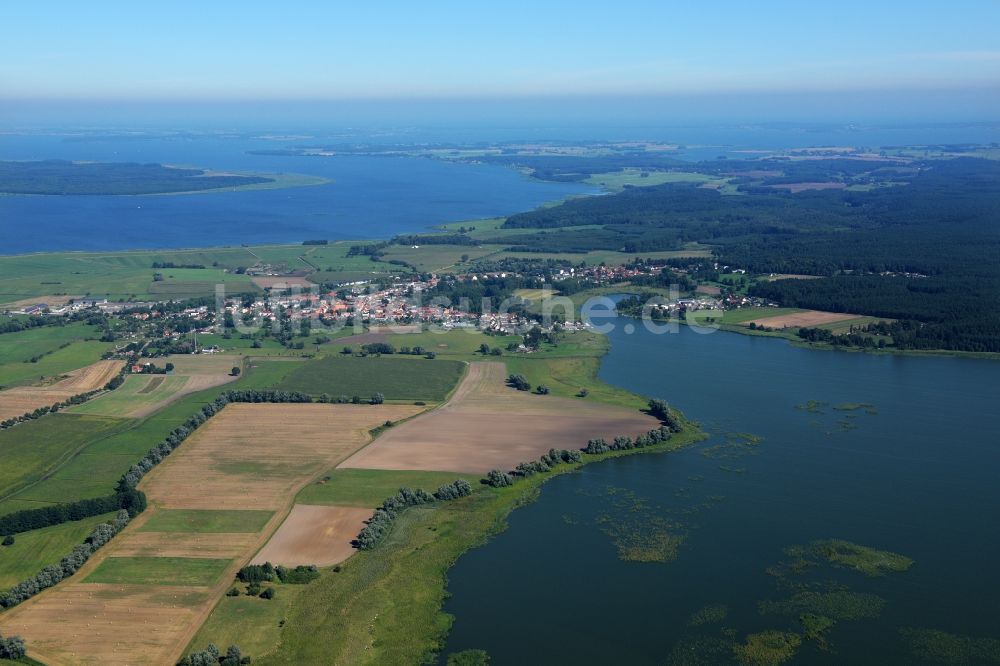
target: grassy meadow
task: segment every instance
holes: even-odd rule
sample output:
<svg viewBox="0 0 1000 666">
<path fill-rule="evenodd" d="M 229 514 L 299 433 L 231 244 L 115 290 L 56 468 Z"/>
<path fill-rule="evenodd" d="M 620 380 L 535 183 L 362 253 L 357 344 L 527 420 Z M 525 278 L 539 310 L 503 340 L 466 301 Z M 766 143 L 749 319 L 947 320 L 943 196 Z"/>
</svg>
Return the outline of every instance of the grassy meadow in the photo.
<svg viewBox="0 0 1000 666">
<path fill-rule="evenodd" d="M 13 545 L 0 547 L 0 589 L 6 589 L 32 576 L 45 566 L 56 564 L 78 544 L 83 542 L 95 525 L 114 519 L 114 513 L 109 513 L 18 534 Z"/>
<path fill-rule="evenodd" d="M 159 509 L 141 526 L 140 531 L 155 532 L 216 533 L 256 533 L 261 531 L 274 514 L 269 511 L 245 510 L 207 510 L 185 509 Z"/>
<path fill-rule="evenodd" d="M 455 329 L 450 331 L 395 334 L 388 336 L 388 342 L 397 348 L 405 346 L 414 347 L 421 347 L 428 351 L 432 351 L 440 357 L 457 357 L 463 360 L 472 360 L 482 355 L 478 353 L 480 345 L 485 344 L 503 349 L 510 343 L 520 343 L 522 339 L 519 335 L 489 336 L 473 329 Z"/>
<path fill-rule="evenodd" d="M 303 364 L 288 374 L 275 387 L 281 390 L 300 391 L 314 395 L 327 394 L 334 398 L 344 395 L 351 397 L 356 395 L 365 400 L 378 391 L 388 400 L 419 400 L 431 402 L 443 401 L 457 384 L 464 371 L 464 365 L 456 361 L 442 360 L 428 360 L 421 357 L 390 356 L 374 357 L 358 357 L 341 355 L 325 357 Z"/>
<path fill-rule="evenodd" d="M 593 185 L 615 192 L 620 191 L 629 186 L 640 187 L 645 187 L 671 183 L 684 183 L 703 184 L 710 183 L 721 187 L 729 182 L 729 178 L 722 178 L 695 172 L 653 171 L 631 168 L 627 168 L 618 171 L 594 174 L 582 182 Z"/>
<path fill-rule="evenodd" d="M 168 400 L 182 390 L 188 381 L 188 377 L 156 375 L 154 376 L 129 376 L 121 386 L 110 393 L 106 393 L 86 402 L 68 409 L 69 413 L 103 415 L 107 416 L 118 415 L 129 415 L 136 411 L 153 406 L 162 401 Z"/>
<path fill-rule="evenodd" d="M 5 256 L 0 258 L 0 304 L 27 298 L 54 295 L 87 296 L 112 300 L 164 297 L 214 296 L 216 283 L 224 283 L 228 292 L 259 292 L 249 276 L 233 272 L 262 262 L 282 271 L 320 272 L 321 278 L 328 280 L 338 279 L 341 272 L 368 274 L 375 272 L 390 272 L 400 268 L 384 262 L 373 262 L 368 257 L 347 255 L 352 243 L 339 242 L 326 245 L 281 245 L 153 251 L 128 251 L 105 253 L 71 252 Z M 178 268 L 152 269 L 152 263 L 171 263 L 178 266 L 201 265 L 204 269 Z M 162 281 L 154 282 L 154 273 L 161 273 Z"/>
<path fill-rule="evenodd" d="M 394 494 L 401 488 L 422 489 L 432 492 L 441 486 L 452 482 L 459 478 L 463 478 L 473 484 L 478 484 L 479 479 L 478 475 L 465 475 L 452 472 L 437 472 L 361 469 L 334 469 L 322 479 L 305 487 L 298 495 L 296 501 L 300 504 L 375 507 L 388 497 Z"/>
<path fill-rule="evenodd" d="M 216 583 L 232 562 L 226 559 L 174 557 L 107 557 L 83 580 L 90 583 L 135 584 L 177 586 L 210 586 Z"/>
<path fill-rule="evenodd" d="M 49 326 L 0 335 L 0 387 L 30 384 L 57 377 L 67 372 L 75 370 L 100 360 L 103 353 L 114 347 L 113 343 L 99 342 L 101 332 L 95 327 L 80 323 L 74 323 L 63 326 Z M 36 362 L 31 362 L 31 358 L 36 358 Z"/>
<path fill-rule="evenodd" d="M 129 424 L 124 419 L 57 413 L 0 432 L 0 498 L 5 498 L 20 490 L 49 476 L 51 472 L 93 441 L 122 431 Z M 111 493 L 113 485 L 106 488 L 102 494 Z M 5 513 L 2 502 L 0 504 L 0 513 Z"/>
</svg>

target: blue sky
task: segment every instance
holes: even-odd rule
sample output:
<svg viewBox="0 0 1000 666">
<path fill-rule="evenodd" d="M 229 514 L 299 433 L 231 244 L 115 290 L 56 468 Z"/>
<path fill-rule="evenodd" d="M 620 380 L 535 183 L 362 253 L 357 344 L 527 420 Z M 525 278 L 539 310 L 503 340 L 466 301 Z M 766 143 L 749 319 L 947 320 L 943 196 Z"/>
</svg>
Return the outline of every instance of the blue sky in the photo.
<svg viewBox="0 0 1000 666">
<path fill-rule="evenodd" d="M 535 1 L 473 2 L 142 2 L 5 0 L 0 11 L 0 100 L 42 100 L 404 100 L 583 97 L 793 95 L 922 95 L 929 103 L 934 93 L 958 93 L 981 105 L 996 102 L 1000 81 L 1000 0 L 818 2 L 798 1 L 637 2 Z"/>
<path fill-rule="evenodd" d="M 0 81 L 5 97 L 118 97 L 296 98 L 461 97 L 573 94 L 647 94 L 907 88 L 955 88 L 1000 85 L 1000 2 L 993 0 L 945 2 L 681 2 L 349 2 L 69 2 L 5 0 L 0 23 Z"/>
</svg>

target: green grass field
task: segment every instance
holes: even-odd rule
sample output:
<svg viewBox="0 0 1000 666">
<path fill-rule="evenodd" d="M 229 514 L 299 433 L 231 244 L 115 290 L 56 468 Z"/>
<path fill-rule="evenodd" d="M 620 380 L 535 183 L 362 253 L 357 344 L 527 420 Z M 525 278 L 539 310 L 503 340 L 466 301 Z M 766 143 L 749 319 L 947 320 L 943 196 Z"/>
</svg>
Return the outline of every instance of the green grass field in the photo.
<svg viewBox="0 0 1000 666">
<path fill-rule="evenodd" d="M 404 346 L 413 347 L 421 347 L 440 356 L 457 356 L 469 361 L 475 358 L 481 359 L 482 355 L 477 352 L 481 344 L 485 344 L 503 349 L 512 342 L 520 343 L 522 339 L 518 335 L 498 336 L 488 336 L 481 332 L 473 329 L 456 329 L 451 331 L 395 334 L 388 337 L 388 342 L 398 349 Z"/>
<path fill-rule="evenodd" d="M 257 291 L 247 275 L 223 271 L 252 266 L 260 262 L 282 271 L 355 271 L 362 272 L 399 270 L 390 264 L 370 261 L 366 256 L 347 257 L 351 243 L 341 242 L 323 246 L 283 245 L 155 251 L 131 251 L 107 253 L 71 252 L 0 257 L 0 303 L 47 295 L 64 295 L 103 297 L 111 299 L 147 298 L 155 295 L 180 297 L 214 294 L 215 283 L 224 283 L 229 292 Z M 180 265 L 203 265 L 206 269 L 152 268 L 153 262 Z M 162 273 L 163 282 L 153 282 L 153 273 Z"/>
<path fill-rule="evenodd" d="M 27 434 L 22 428 L 43 427 L 39 435 L 32 435 L 32 441 L 46 437 L 64 441 L 79 442 L 80 452 L 62 464 L 43 479 L 8 499 L 0 501 L 0 515 L 16 510 L 106 495 L 112 491 L 119 478 L 154 445 L 160 442 L 171 430 L 222 392 L 235 388 L 247 388 L 250 383 L 241 378 L 236 382 L 185 396 L 144 419 L 115 420 L 104 417 L 59 413 L 0 433 L 0 442 L 17 431 Z M 90 432 L 68 424 L 60 424 L 60 419 L 76 419 L 99 422 L 106 421 L 121 421 L 123 426 L 112 431 Z M 0 480 L 7 467 L 0 463 Z M 0 443 L 0 461 L 5 447 Z"/>
<path fill-rule="evenodd" d="M 135 411 L 171 398 L 183 389 L 187 381 L 188 377 L 156 375 L 158 376 L 128 376 L 123 385 L 117 389 L 69 409 L 69 413 L 102 415 L 106 416 L 127 415 Z M 156 382 L 155 386 L 150 382 Z"/>
<path fill-rule="evenodd" d="M 4 498 L 29 485 L 40 480 L 83 447 L 96 439 L 108 436 L 127 427 L 128 421 L 114 418 L 57 413 L 0 432 L 0 498 Z M 114 489 L 109 486 L 103 494 L 109 493 Z M 4 512 L 0 503 L 0 514 Z"/>
<path fill-rule="evenodd" d="M 223 272 L 224 265 L 213 267 L 213 262 L 237 255 L 244 261 L 240 265 L 249 266 L 257 261 L 245 250 L 221 250 L 196 251 L 37 254 L 0 257 L 0 302 L 8 302 L 36 296 L 55 295 L 88 296 L 115 300 L 122 299 L 147 298 L 159 292 L 187 296 L 212 296 L 215 283 L 225 283 L 228 292 L 257 291 L 247 275 Z M 152 269 L 153 262 L 206 265 L 206 269 Z M 163 282 L 154 282 L 154 273 L 162 273 Z"/>
<path fill-rule="evenodd" d="M 273 512 L 254 510 L 195 510 L 177 509 L 173 510 L 161 509 L 153 514 L 147 522 L 142 525 L 139 531 L 164 532 L 229 533 L 256 533 L 263 529 L 272 516 Z"/>
<path fill-rule="evenodd" d="M 468 255 L 468 262 L 496 253 L 504 248 L 500 245 L 484 245 L 480 246 L 431 244 L 417 247 L 405 246 L 390 246 L 382 255 L 384 260 L 389 261 L 396 260 L 405 262 L 423 272 L 447 272 L 460 266 L 462 262 L 462 257 Z"/>
<path fill-rule="evenodd" d="M 738 324 L 763 318 L 797 313 L 804 311 L 796 308 L 742 308 L 735 310 L 728 310 L 724 312 L 721 319 L 721 323 L 726 324 Z"/>
<path fill-rule="evenodd" d="M 632 168 L 626 168 L 619 171 L 595 174 L 582 181 L 612 191 L 620 191 L 627 186 L 644 187 L 672 183 L 693 183 L 697 184 L 710 183 L 716 183 L 720 185 L 728 183 L 728 179 L 716 177 L 696 172 L 649 171 Z"/>
<path fill-rule="evenodd" d="M 398 471 L 393 470 L 335 469 L 326 476 L 323 481 L 311 484 L 302 490 L 295 501 L 300 504 L 376 507 L 385 499 L 394 494 L 402 487 L 408 487 L 415 490 L 419 488 L 432 492 L 441 486 L 453 482 L 460 477 L 477 486 L 480 477 L 476 475 L 464 475 L 450 472 Z"/>
<path fill-rule="evenodd" d="M 522 374 L 535 386 L 542 384 L 549 386 L 553 395 L 575 398 L 581 388 L 587 388 L 588 396 L 581 399 L 581 408 L 585 406 L 585 401 L 594 401 L 633 408 L 645 407 L 645 400 L 635 394 L 601 382 L 597 377 L 600 359 L 607 352 L 608 342 L 605 336 L 587 331 L 562 333 L 557 345 L 545 344 L 536 352 L 529 354 L 505 352 L 500 357 L 484 356 L 477 351 L 481 344 L 504 348 L 510 342 L 521 342 L 520 336 L 489 336 L 477 331 L 454 330 L 444 333 L 401 334 L 390 336 L 389 341 L 398 347 L 403 345 L 422 346 L 444 357 L 466 360 L 504 361 L 510 373 Z"/>
<path fill-rule="evenodd" d="M 287 375 L 276 387 L 281 390 L 300 391 L 316 395 L 326 393 L 334 398 L 344 395 L 350 397 L 357 395 L 365 399 L 380 391 L 387 400 L 420 400 L 436 402 L 443 400 L 457 383 L 464 370 L 464 365 L 455 361 L 393 356 L 373 357 L 329 356 L 308 362 Z"/>
<path fill-rule="evenodd" d="M 685 250 L 627 253 L 610 250 L 602 250 L 583 253 L 543 253 L 521 252 L 501 252 L 490 258 L 502 258 L 535 259 L 541 261 L 549 259 L 569 261 L 575 264 L 582 262 L 590 266 L 594 266 L 603 263 L 610 265 L 623 265 L 640 258 L 645 259 L 663 259 L 697 257 L 695 258 L 705 258 L 711 256 L 711 250 L 703 248 L 683 249 Z"/>
<path fill-rule="evenodd" d="M 34 575 L 45 566 L 56 564 L 78 544 L 83 542 L 95 525 L 114 519 L 114 512 L 22 533 L 15 536 L 15 543 L 10 546 L 0 546 L 0 589 L 6 589 Z"/>
<path fill-rule="evenodd" d="M 299 359 L 291 360 L 269 360 L 258 358 L 253 358 L 247 362 L 245 371 L 240 380 L 240 387 L 245 388 L 272 389 L 279 384 L 289 375 L 305 365 L 307 361 Z"/>
<path fill-rule="evenodd" d="M 74 323 L 64 326 L 50 326 L 0 335 L 0 386 L 7 387 L 38 382 L 44 378 L 48 379 L 85 366 L 100 360 L 102 353 L 113 347 L 113 343 L 98 342 L 101 332 L 95 327 L 80 323 Z M 41 356 L 35 363 L 29 362 L 31 358 Z"/>
<path fill-rule="evenodd" d="M 276 593 L 273 599 L 267 600 L 242 594 L 236 597 L 223 597 L 214 609 L 205 624 L 201 627 L 190 645 L 189 651 L 201 651 L 209 642 L 224 647 L 235 644 L 239 645 L 244 654 L 251 655 L 256 661 L 274 648 L 280 640 L 281 624 L 308 586 L 304 585 L 285 585 L 275 581 L 266 585 L 274 588 Z M 245 592 L 244 585 L 234 584 L 241 592 Z"/>
<path fill-rule="evenodd" d="M 19 385 L 30 385 L 55 379 L 64 374 L 99 361 L 103 353 L 113 348 L 114 344 L 93 340 L 75 342 L 42 357 L 35 363 L 16 362 L 0 365 L 0 385 L 8 388 Z M 5 342 L 0 338 L 0 343 Z"/>
<path fill-rule="evenodd" d="M 83 581 L 90 583 L 135 584 L 182 586 L 210 586 L 217 582 L 232 561 L 224 559 L 167 557 L 110 557 L 103 560 Z"/>
</svg>

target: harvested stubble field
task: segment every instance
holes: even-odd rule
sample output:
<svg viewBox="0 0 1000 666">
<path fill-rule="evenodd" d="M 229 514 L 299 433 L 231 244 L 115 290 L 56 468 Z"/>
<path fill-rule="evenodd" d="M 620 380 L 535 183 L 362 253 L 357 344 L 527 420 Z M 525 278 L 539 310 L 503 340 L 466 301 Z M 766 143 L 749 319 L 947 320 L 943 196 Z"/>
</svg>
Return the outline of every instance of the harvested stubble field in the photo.
<svg viewBox="0 0 1000 666">
<path fill-rule="evenodd" d="M 209 588 L 106 584 L 86 584 L 70 582 L 61 584 L 19 607 L 0 616 L 0 629 L 5 635 L 20 634 L 29 643 L 32 656 L 51 666 L 74 666 L 80 664 L 105 664 L 158 665 L 174 663 L 175 643 L 183 641 L 204 605 L 210 601 Z"/>
<path fill-rule="evenodd" d="M 775 329 L 804 327 L 812 327 L 861 317 L 861 315 L 853 314 L 828 312 L 812 310 L 805 311 L 769 317 L 761 318 L 746 322 L 748 324 L 753 323 L 757 325 Z"/>
<path fill-rule="evenodd" d="M 364 522 L 372 516 L 373 510 L 366 508 L 335 506 L 318 506 L 297 504 L 267 544 L 253 559 L 253 563 L 269 562 L 290 567 L 304 565 L 331 566 L 345 560 L 355 552 L 351 542 L 363 528 Z"/>
<path fill-rule="evenodd" d="M 116 375 L 123 365 L 123 361 L 104 360 L 68 373 L 64 379 L 47 386 L 13 388 L 0 392 L 0 420 L 12 418 L 65 400 L 73 396 L 102 388 L 111 379 Z"/>
<path fill-rule="evenodd" d="M 158 507 L 178 509 L 234 509 L 279 510 L 287 506 L 297 489 L 362 446 L 369 438 L 369 430 L 389 420 L 396 421 L 419 413 L 420 407 L 401 405 L 231 404 L 184 443 L 179 455 L 171 456 L 146 477 L 142 487 Z"/>
<path fill-rule="evenodd" d="M 368 442 L 369 430 L 389 420 L 396 421 L 419 413 L 420 407 L 399 405 L 232 404 L 208 422 L 144 479 L 140 487 L 146 492 L 152 506 L 100 552 L 71 579 L 0 615 L 0 632 L 21 634 L 32 648 L 32 655 L 50 664 L 173 664 L 230 583 L 236 567 L 254 554 L 278 526 L 300 488 Z M 191 558 L 193 563 L 219 559 L 231 562 L 213 584 L 194 587 L 143 584 L 83 582 L 97 570 L 106 576 L 113 558 L 132 558 L 130 571 L 142 573 L 144 559 L 152 565 L 161 558 Z M 230 534 L 144 530 L 163 509 L 266 510 L 275 514 L 258 533 Z"/>
<path fill-rule="evenodd" d="M 639 434 L 658 426 L 657 420 L 636 410 L 593 403 L 584 403 L 549 395 L 535 395 L 505 387 L 506 370 L 504 363 L 471 363 L 468 374 L 447 405 L 392 429 L 376 441 L 341 464 L 341 468 L 447 471 L 477 474 L 496 468 L 511 469 L 519 463 L 537 458 L 551 448 L 581 448 L 591 438 Z"/>
</svg>

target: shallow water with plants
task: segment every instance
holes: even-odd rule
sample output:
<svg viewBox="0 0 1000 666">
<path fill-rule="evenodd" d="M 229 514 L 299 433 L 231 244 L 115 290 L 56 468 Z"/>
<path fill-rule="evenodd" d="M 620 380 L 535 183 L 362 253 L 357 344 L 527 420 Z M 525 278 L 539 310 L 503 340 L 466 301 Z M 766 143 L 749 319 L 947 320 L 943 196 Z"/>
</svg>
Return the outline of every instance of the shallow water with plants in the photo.
<svg viewBox="0 0 1000 666">
<path fill-rule="evenodd" d="M 817 351 L 791 346 L 784 341 L 719 332 L 705 336 L 683 326 L 677 334 L 625 333 L 620 319 L 600 373 L 602 380 L 674 403 L 712 435 L 708 440 L 680 452 L 626 457 L 591 465 L 546 483 L 537 501 L 511 514 L 510 527 L 487 545 L 464 555 L 450 572 L 448 611 L 456 617 L 444 654 L 473 648 L 487 650 L 495 664 L 535 663 L 724 664 L 995 664 L 1000 657 L 996 616 L 1000 538 L 989 517 L 1000 512 L 1000 486 L 994 482 L 1000 461 L 1000 412 L 995 409 L 1000 363 L 952 358 L 919 358 Z"/>
</svg>

